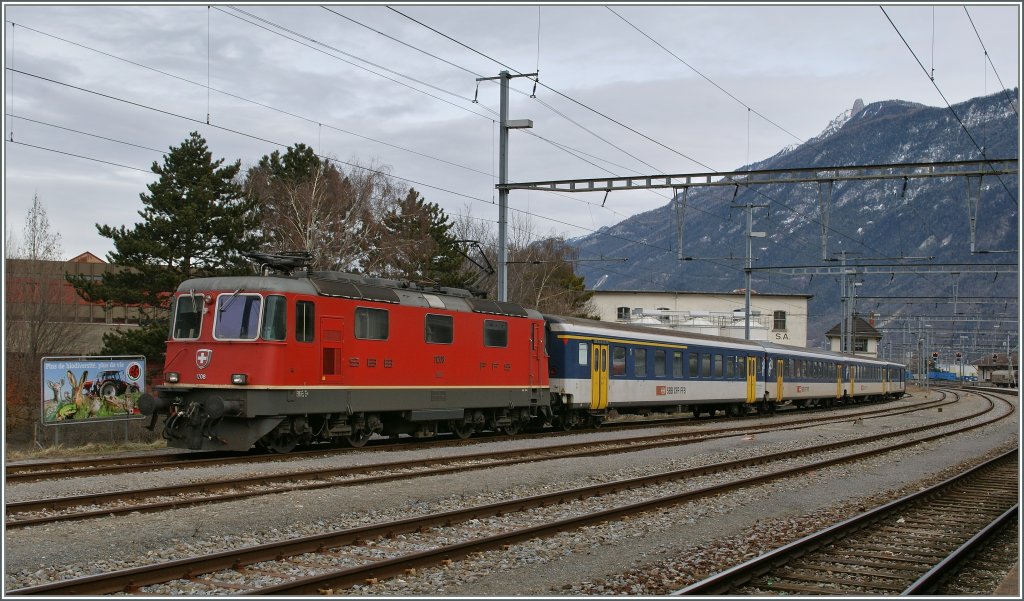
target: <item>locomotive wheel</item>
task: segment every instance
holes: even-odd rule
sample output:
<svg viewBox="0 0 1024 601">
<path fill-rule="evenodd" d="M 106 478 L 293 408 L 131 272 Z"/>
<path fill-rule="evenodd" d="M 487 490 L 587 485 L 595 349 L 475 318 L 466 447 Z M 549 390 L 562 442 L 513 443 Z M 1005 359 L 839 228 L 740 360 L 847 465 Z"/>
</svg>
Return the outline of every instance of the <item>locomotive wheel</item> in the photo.
<svg viewBox="0 0 1024 601">
<path fill-rule="evenodd" d="M 515 421 L 508 425 L 501 427 L 501 431 L 505 434 L 511 436 L 517 435 L 521 432 L 522 428 L 522 422 Z"/>
</svg>

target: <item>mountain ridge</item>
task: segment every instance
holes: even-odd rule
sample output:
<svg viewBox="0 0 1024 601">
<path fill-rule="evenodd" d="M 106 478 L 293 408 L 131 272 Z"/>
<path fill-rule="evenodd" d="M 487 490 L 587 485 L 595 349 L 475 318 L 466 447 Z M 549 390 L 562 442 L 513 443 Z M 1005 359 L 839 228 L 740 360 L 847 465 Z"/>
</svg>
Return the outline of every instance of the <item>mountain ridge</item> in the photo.
<svg viewBox="0 0 1024 601">
<path fill-rule="evenodd" d="M 968 100 L 949 109 L 900 100 L 857 102 L 826 125 L 818 136 L 737 170 L 752 170 L 1017 158 L 1019 151 L 1018 89 Z M 993 255 L 971 255 L 967 221 L 965 177 L 834 182 L 827 243 L 830 257 L 841 250 L 854 260 L 930 256 L 933 263 L 991 263 Z M 768 210 L 755 209 L 755 230 L 768 232 L 755 249 L 756 267 L 822 263 L 821 224 L 818 218 L 818 185 L 810 184 L 738 188 L 690 188 L 684 225 L 684 255 L 700 257 L 745 257 L 745 218 L 736 205 L 769 204 Z M 697 288 L 727 291 L 743 287 L 743 261 L 731 260 L 678 261 L 674 207 L 671 202 L 569 242 L 584 256 L 627 257 L 629 269 L 594 262 L 578 268 L 588 283 L 605 277 L 602 290 L 632 289 L 688 291 Z M 984 177 L 978 220 L 977 249 L 1006 250 L 1018 248 L 1018 177 Z M 751 289 L 782 294 L 799 290 L 815 295 L 808 307 L 808 345 L 822 344 L 824 332 L 839 321 L 839 284 L 829 276 L 796 278 L 756 271 Z M 865 276 L 863 289 L 872 288 L 873 295 L 939 296 L 952 294 L 950 277 L 899 275 L 883 286 L 875 276 Z M 970 296 L 1003 295 L 1011 278 L 962 274 L 960 290 L 978 290 Z M 863 309 L 901 318 L 916 312 L 913 305 L 867 306 Z M 1016 106 L 1007 106 L 1006 93 L 1011 93 Z M 971 135 L 965 133 L 956 116 L 968 126 Z"/>
</svg>

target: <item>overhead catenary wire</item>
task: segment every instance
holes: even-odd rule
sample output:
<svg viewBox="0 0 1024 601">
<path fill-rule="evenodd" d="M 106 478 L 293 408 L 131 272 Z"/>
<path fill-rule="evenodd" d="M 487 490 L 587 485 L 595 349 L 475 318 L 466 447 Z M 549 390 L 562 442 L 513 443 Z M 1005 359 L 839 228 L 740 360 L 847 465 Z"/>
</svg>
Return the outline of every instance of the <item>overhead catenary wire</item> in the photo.
<svg viewBox="0 0 1024 601">
<path fill-rule="evenodd" d="M 372 31 L 404 45 L 410 48 L 418 51 L 443 62 L 449 65 L 471 74 L 479 76 L 479 75 L 468 69 L 464 67 L 458 65 L 452 62 L 442 58 L 432 53 L 427 52 L 415 46 L 406 43 L 377 29 L 368 26 L 356 20 L 341 14 L 334 10 L 326 9 L 330 12 L 338 16 Z M 376 64 L 346 52 L 338 50 L 333 47 L 322 42 L 319 42 L 310 37 L 281 26 L 270 20 L 247 13 L 245 11 L 241 11 L 232 7 L 234 11 L 235 10 L 253 18 L 260 20 L 261 22 L 273 27 L 276 27 L 291 34 L 302 38 L 314 42 L 342 53 L 357 60 L 361 60 L 375 66 L 379 66 Z M 253 23 L 236 15 L 230 15 L 230 13 L 224 13 L 235 17 L 242 21 L 261 28 L 281 36 L 292 41 L 311 48 L 318 51 L 323 52 L 322 50 L 312 47 L 307 44 L 303 43 L 301 40 L 297 40 L 273 31 L 264 26 L 257 23 Z M 563 146 L 544 137 L 537 134 L 530 132 L 526 132 L 530 135 L 532 135 L 544 141 L 561 148 L 564 150 Z M 578 126 L 592 134 L 600 138 L 599 136 L 590 130 L 585 127 L 581 125 L 577 124 Z M 615 145 L 610 142 L 607 142 L 617 149 L 623 152 L 625 152 L 624 150 Z M 401 75 L 396 71 L 388 70 L 386 67 L 380 67 L 382 68 L 396 74 Z M 550 107 L 553 112 L 556 112 L 556 114 L 561 114 L 552 107 Z M 496 112 L 484 106 L 485 109 L 490 111 L 490 112 L 494 113 Z M 338 59 L 346 63 L 353 64 L 349 62 L 342 59 Z M 413 81 L 417 81 L 419 84 L 419 80 L 409 78 Z M 514 90 L 519 93 L 526 94 L 518 90 Z M 469 111 L 475 114 L 479 115 L 480 114 L 473 111 Z M 604 159 L 600 159 L 610 163 L 612 163 Z M 374 73 L 372 70 L 368 70 L 369 72 Z M 387 79 L 391 79 L 384 76 L 381 76 Z M 326 54 L 329 56 L 333 56 L 328 53 Z M 419 91 L 414 88 L 410 88 L 414 90 Z M 434 97 L 433 95 L 427 94 L 430 96 Z M 402 148 L 402 150 L 408 150 L 403 148 Z M 414 150 L 409 152 L 415 152 Z M 344 130 L 338 130 L 341 131 L 346 131 Z M 450 92 L 448 93 L 455 94 Z"/>
<path fill-rule="evenodd" d="M 915 52 L 887 12 L 884 7 L 879 6 L 885 16 L 902 41 L 924 72 L 949 109 L 960 126 L 979 152 L 983 160 L 990 162 L 983 147 L 977 141 L 933 78 L 928 73 Z M 1015 201 L 1015 197 L 999 174 L 995 173 L 996 177 L 1010 198 Z"/>
<path fill-rule="evenodd" d="M 717 173 L 717 170 L 677 150 L 672 148 L 629 126 L 575 99 L 568 96 L 546 84 L 540 83 L 542 87 L 575 104 L 668 150 L 709 170 Z M 405 18 L 437 34 L 466 49 L 499 65 L 512 72 L 522 75 L 519 71 L 499 60 L 466 44 L 439 30 L 388 5 L 388 9 Z M 785 208 L 804 221 L 821 225 L 820 221 L 800 211 L 777 199 L 768 196 L 755 188 L 752 188 L 754 193 Z M 829 226 L 829 230 L 874 252 L 881 252 L 876 249 L 870 248 L 861 240 Z"/>
<path fill-rule="evenodd" d="M 801 143 L 807 143 L 805 140 L 778 124 L 737 97 L 692 65 L 680 57 L 650 35 L 609 6 L 605 6 L 605 8 L 654 44 L 691 70 L 713 86 L 747 109 L 749 115 L 751 112 L 778 129 Z"/>
<path fill-rule="evenodd" d="M 28 72 L 6 68 L 10 71 L 36 79 L 130 105 L 135 107 L 153 111 L 172 117 L 207 126 L 203 120 L 107 94 Z M 488 204 L 493 204 L 490 200 L 394 174 L 326 156 L 316 155 L 318 158 L 375 174 L 389 176 L 401 181 L 421 187 Z M 611 237 L 631 243 L 666 251 L 671 250 L 666 248 L 640 240 L 634 240 L 621 236 L 588 228 L 561 220 L 510 207 L 510 210 L 541 219 L 587 232 Z M 210 122 L 209 127 L 283 148 L 288 147 L 286 143 L 269 139 L 258 135 L 219 125 Z M 80 156 L 86 159 L 134 169 L 134 168 L 90 157 Z M 35 147 L 72 156 L 79 156 L 71 153 L 40 147 Z"/>
<path fill-rule="evenodd" d="M 479 51 L 456 39 L 436 29 L 389 6 L 390 10 L 455 43 L 511 71 L 521 74 L 519 71 L 502 62 L 484 53 Z M 663 147 L 669 148 L 663 144 L 612 118 L 574 99 L 567 96 L 545 84 L 540 84 L 546 89 L 550 90 L 576 104 L 583 107 L 616 124 L 642 136 L 651 141 Z M 775 199 L 769 197 L 754 188 L 755 193 L 781 205 L 796 214 L 799 218 L 815 222 L 814 218 L 808 218 L 802 213 Z M 668 148 L 673 152 L 706 168 L 715 171 L 714 169 L 675 150 Z M 859 243 L 864 243 L 842 232 L 836 231 L 837 234 Z M 657 171 L 656 167 L 648 165 Z"/>
<path fill-rule="evenodd" d="M 371 137 L 308 117 L 243 96 L 220 89 L 206 86 L 199 82 L 117 55 L 47 32 L 27 26 L 22 27 L 40 35 L 77 47 L 180 81 L 216 92 L 220 94 L 317 125 L 319 131 L 324 127 L 412 154 L 491 177 L 493 174 Z M 615 165 L 610 160 L 595 156 L 548 139 L 528 130 L 523 130 L 524 133 L 535 137 L 572 154 L 578 153 Z M 130 145 L 134 144 L 87 133 L 53 124 L 36 121 L 41 124 L 64 129 L 83 135 L 88 135 Z M 607 211 L 624 218 L 629 217 L 606 207 Z M 600 166 L 581 157 L 576 157 L 600 169 Z M 573 199 L 592 206 L 597 205 L 578 199 Z M 210 125 L 208 114 L 206 123 Z M 623 170 L 627 168 L 616 164 Z M 318 144 L 318 155 L 320 149 Z"/>
<path fill-rule="evenodd" d="M 988 63 L 991 67 L 998 81 L 1009 106 L 1013 110 L 1014 114 L 1019 116 L 1018 110 L 1015 104 L 1008 94 L 1007 89 L 1000 76 L 996 68 L 976 26 L 966 6 L 962 6 L 983 50 L 985 58 Z"/>
<path fill-rule="evenodd" d="M 392 148 L 487 176 L 492 174 L 474 168 L 375 138 L 328 123 L 324 123 L 322 119 L 305 116 L 259 101 L 215 87 L 207 87 L 213 92 L 310 123 Z M 202 88 L 207 86 L 199 82 L 117 55 L 97 49 L 81 43 L 24 25 L 19 25 L 24 29 L 122 62 Z M 485 118 L 490 119 L 487 115 L 478 115 Z"/>
</svg>

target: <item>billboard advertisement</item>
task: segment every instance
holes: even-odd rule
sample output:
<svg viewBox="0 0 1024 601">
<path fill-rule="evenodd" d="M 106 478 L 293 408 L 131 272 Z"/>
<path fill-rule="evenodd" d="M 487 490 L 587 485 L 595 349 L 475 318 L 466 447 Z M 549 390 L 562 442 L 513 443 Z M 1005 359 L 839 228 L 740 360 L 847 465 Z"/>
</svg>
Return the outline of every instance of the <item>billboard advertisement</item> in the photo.
<svg viewBox="0 0 1024 601">
<path fill-rule="evenodd" d="M 145 390 L 145 357 L 47 357 L 42 360 L 41 396 L 42 402 L 41 416 L 44 425 L 136 418 L 144 418 L 137 406 L 138 399 Z"/>
</svg>

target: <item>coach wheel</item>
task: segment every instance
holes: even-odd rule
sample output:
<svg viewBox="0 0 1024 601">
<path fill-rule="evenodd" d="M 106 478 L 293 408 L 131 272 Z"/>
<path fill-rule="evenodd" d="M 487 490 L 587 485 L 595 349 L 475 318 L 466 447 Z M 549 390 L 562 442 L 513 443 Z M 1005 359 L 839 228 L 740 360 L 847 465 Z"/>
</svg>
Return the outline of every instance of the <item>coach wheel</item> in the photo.
<svg viewBox="0 0 1024 601">
<path fill-rule="evenodd" d="M 353 433 L 350 435 L 346 436 L 346 440 L 351 447 L 358 448 L 365 446 L 371 437 L 373 432 L 365 431 L 358 431 Z"/>
<path fill-rule="evenodd" d="M 742 406 L 738 404 L 732 404 L 728 406 L 727 414 L 731 417 L 739 417 L 743 414 Z"/>
<path fill-rule="evenodd" d="M 294 434 L 288 433 L 286 434 L 280 434 L 264 442 L 263 446 L 271 452 L 283 454 L 288 453 L 295 449 L 298 443 L 298 436 Z"/>
<path fill-rule="evenodd" d="M 471 424 L 467 424 L 463 422 L 450 422 L 450 427 L 453 433 L 460 439 L 468 439 L 475 431 L 475 427 Z"/>
</svg>

